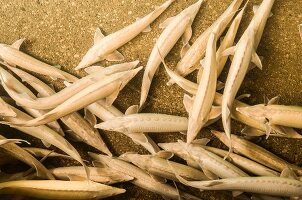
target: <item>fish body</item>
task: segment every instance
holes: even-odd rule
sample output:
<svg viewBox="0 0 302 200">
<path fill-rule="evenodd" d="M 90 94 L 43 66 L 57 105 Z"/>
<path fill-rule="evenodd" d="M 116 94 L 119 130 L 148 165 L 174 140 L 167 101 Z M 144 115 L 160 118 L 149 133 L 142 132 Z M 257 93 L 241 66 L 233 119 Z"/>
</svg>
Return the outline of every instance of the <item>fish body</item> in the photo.
<svg viewBox="0 0 302 200">
<path fill-rule="evenodd" d="M 150 55 L 144 72 L 142 84 L 141 91 L 140 107 L 142 107 L 145 102 L 147 98 L 153 77 L 158 69 L 158 68 L 162 61 L 161 57 L 165 58 L 170 51 L 178 40 L 183 34 L 183 41 L 186 46 L 191 37 L 192 33 L 191 25 L 203 1 L 204 0 L 199 0 L 198 2 L 190 6 L 174 17 L 167 20 L 163 24 L 167 25 L 157 40 L 155 45 Z"/>
<path fill-rule="evenodd" d="M 16 194 L 31 197 L 45 199 L 99 199 L 108 197 L 120 194 L 125 192 L 125 190 L 97 183 L 90 181 L 71 181 L 49 180 L 24 180 L 20 181 L 12 181 L 0 183 L 0 194 Z"/>
<path fill-rule="evenodd" d="M 235 110 L 239 111 L 242 115 L 243 114 L 264 124 L 267 122 L 270 124 L 280 125 L 290 127 L 298 128 L 302 128 L 302 107 L 298 106 L 273 105 L 258 104 L 258 105 L 251 106 L 245 107 L 240 107 Z"/>
<path fill-rule="evenodd" d="M 182 132 L 187 130 L 188 120 L 186 117 L 182 117 L 170 115 L 163 114 L 147 113 L 141 113 L 137 114 L 132 114 L 114 118 L 101 123 L 94 127 L 110 131 L 125 132 L 178 132 Z"/>
<path fill-rule="evenodd" d="M 89 167 L 90 176 L 90 180 L 92 181 L 101 183 L 106 184 L 111 184 L 133 180 L 133 178 L 118 171 L 105 167 L 100 168 L 98 167 Z M 72 180 L 70 181 L 79 180 L 86 180 L 86 176 L 85 171 L 82 167 L 78 166 L 73 166 L 69 167 L 61 167 L 48 170 L 56 177 L 56 178 L 64 180 Z"/>
<path fill-rule="evenodd" d="M 184 76 L 190 73 L 196 69 L 197 69 L 197 64 L 199 68 L 199 63 L 205 54 L 206 50 L 207 42 L 209 38 L 212 31 L 219 26 L 221 26 L 220 27 L 217 32 L 217 38 L 219 38 L 231 20 L 242 3 L 242 0 L 234 0 L 221 16 L 208 28 L 200 35 L 186 53 L 178 63 L 175 72 L 180 75 Z M 174 83 L 171 79 L 168 83 L 168 85 Z"/>
<path fill-rule="evenodd" d="M 131 162 L 140 168 L 143 169 L 156 176 L 166 178 L 171 180 L 178 181 L 178 180 L 175 176 L 173 169 L 177 170 L 180 176 L 184 177 L 185 179 L 192 180 L 207 180 L 208 178 L 200 171 L 194 168 L 165 159 L 156 155 L 141 155 L 133 153 L 125 153 L 127 154 L 123 154 L 120 158 L 129 162 Z"/>
<path fill-rule="evenodd" d="M 144 30 L 147 26 L 153 22 L 161 13 L 165 11 L 174 0 L 169 0 L 149 14 L 141 19 L 138 20 L 134 23 L 120 30 L 105 37 L 99 29 L 96 31 L 94 44 L 88 51 L 84 56 L 80 63 L 75 69 L 78 70 L 87 67 L 92 64 L 105 59 L 110 60 L 122 60 L 123 56 L 118 52 L 116 50 L 131 40 Z"/>
<path fill-rule="evenodd" d="M 217 74 L 216 47 L 216 41 L 217 39 L 215 33 L 212 33 L 209 38 L 206 55 L 205 62 L 204 70 L 202 76 L 201 82 L 199 84 L 197 92 L 193 102 L 192 108 L 189 112 L 189 117 L 187 137 L 187 143 L 191 143 L 195 138 L 199 132 L 205 125 L 208 121 L 214 98 L 216 89 Z"/>
</svg>

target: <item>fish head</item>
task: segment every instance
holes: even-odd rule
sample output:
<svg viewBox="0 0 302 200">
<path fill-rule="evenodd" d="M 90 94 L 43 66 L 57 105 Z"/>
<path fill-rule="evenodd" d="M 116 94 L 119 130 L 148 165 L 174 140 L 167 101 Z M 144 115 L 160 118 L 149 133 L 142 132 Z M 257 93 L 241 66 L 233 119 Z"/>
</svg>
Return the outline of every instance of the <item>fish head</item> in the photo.
<svg viewBox="0 0 302 200">
<path fill-rule="evenodd" d="M 237 107 L 236 110 L 242 114 L 261 122 L 265 123 L 267 120 L 266 121 L 267 116 L 267 112 L 266 105 L 264 104 L 258 104 L 258 105 L 243 107 Z"/>
<path fill-rule="evenodd" d="M 125 153 L 119 156 L 119 159 L 126 161 L 135 163 L 139 160 L 140 156 L 139 154 L 132 152 L 129 152 Z"/>
<path fill-rule="evenodd" d="M 188 15 L 190 17 L 191 21 L 193 21 L 201 6 L 201 4 L 205 1 L 203 0 L 199 0 L 199 1 L 185 9 L 183 12 L 183 14 Z"/>
<path fill-rule="evenodd" d="M 98 55 L 96 50 L 92 47 L 92 48 L 88 50 L 88 51 L 84 56 L 78 65 L 75 69 L 76 70 L 77 70 L 88 67 L 93 64 L 102 60 Z"/>
<path fill-rule="evenodd" d="M 111 120 L 106 121 L 99 124 L 95 125 L 95 129 L 96 128 L 109 131 L 122 132 L 129 132 L 128 128 L 125 126 L 127 123 L 127 121 L 123 120 L 123 118 L 118 119 L 118 118 L 118 117 Z"/>
</svg>

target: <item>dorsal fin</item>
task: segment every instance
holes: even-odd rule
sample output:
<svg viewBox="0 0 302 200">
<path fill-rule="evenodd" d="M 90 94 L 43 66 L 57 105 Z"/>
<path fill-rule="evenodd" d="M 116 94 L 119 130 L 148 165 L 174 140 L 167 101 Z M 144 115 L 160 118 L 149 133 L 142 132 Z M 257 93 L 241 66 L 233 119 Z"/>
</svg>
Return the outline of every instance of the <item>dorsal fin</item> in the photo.
<svg viewBox="0 0 302 200">
<path fill-rule="evenodd" d="M 105 37 L 99 27 L 98 27 L 95 32 L 94 37 L 94 44 L 97 44 L 99 42 Z"/>
</svg>

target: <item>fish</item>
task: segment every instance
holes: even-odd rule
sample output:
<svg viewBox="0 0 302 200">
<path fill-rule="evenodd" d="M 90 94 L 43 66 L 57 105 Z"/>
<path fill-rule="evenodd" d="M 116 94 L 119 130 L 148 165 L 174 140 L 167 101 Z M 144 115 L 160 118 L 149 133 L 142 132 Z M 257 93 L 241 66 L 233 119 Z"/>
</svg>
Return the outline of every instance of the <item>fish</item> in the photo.
<svg viewBox="0 0 302 200">
<path fill-rule="evenodd" d="M 133 24 L 127 26 L 122 29 L 107 36 L 104 36 L 100 29 L 97 27 L 94 37 L 94 44 L 88 51 L 75 69 L 76 70 L 82 69 L 87 67 L 94 63 L 101 61 L 105 59 L 109 61 L 122 61 L 125 57 L 119 52 L 116 50 L 134 38 L 139 34 L 145 30 L 153 21 L 167 9 L 174 0 L 168 0 L 149 14 L 133 23 Z"/>
<path fill-rule="evenodd" d="M 96 161 L 108 166 L 108 167 L 126 174 L 134 178 L 131 182 L 132 183 L 137 186 L 163 196 L 165 198 L 175 199 L 179 199 L 181 197 L 185 199 L 199 199 L 199 198 L 184 192 L 180 191 L 169 185 L 158 181 L 156 180 L 151 176 L 143 170 L 125 161 L 115 158 L 102 155 L 95 154 L 90 152 L 89 155 Z"/>
<path fill-rule="evenodd" d="M 263 165 L 275 170 L 279 172 L 281 172 L 286 168 L 290 168 L 295 172 L 300 175 L 302 174 L 302 168 L 289 163 L 270 152 L 263 148 L 249 141 L 239 137 L 235 135 L 232 135 L 233 145 L 234 150 L 235 152 L 245 156 Z M 211 130 L 212 133 L 222 142 L 226 145 L 228 146 L 230 144 L 227 142 L 227 138 L 226 135 L 222 132 Z"/>
<path fill-rule="evenodd" d="M 258 163 L 244 157 L 237 154 L 231 153 L 229 156 L 232 163 L 244 170 L 250 173 L 260 176 L 276 176 L 277 178 L 281 174 L 273 170 Z M 203 146 L 205 149 L 220 156 L 220 157 L 224 157 L 227 156 L 228 152 L 224 150 L 212 147 L 207 146 Z"/>
<path fill-rule="evenodd" d="M 160 133 L 167 132 L 184 132 L 187 130 L 188 120 L 186 117 L 182 117 L 178 116 L 162 114 L 150 113 L 139 113 L 137 114 L 132 114 L 114 118 L 103 122 L 99 124 L 95 125 L 95 128 L 112 131 L 122 132 L 134 132 L 132 133 L 141 132 L 156 132 Z"/>
<path fill-rule="evenodd" d="M 241 177 L 221 179 L 217 180 L 203 181 L 188 181 L 179 176 L 177 176 L 182 183 L 189 186 L 203 190 L 226 190 L 246 192 L 261 194 L 276 196 L 289 197 L 302 197 L 302 182 L 300 181 L 288 178 L 276 177 L 262 176 L 264 177 Z"/>
<path fill-rule="evenodd" d="M 83 165 L 87 172 L 88 175 L 88 172 L 86 166 L 81 157 L 77 151 L 66 139 L 56 132 L 48 127 L 44 125 L 36 127 L 25 127 L 10 125 L 28 121 L 32 119 L 30 116 L 14 107 L 9 105 L 10 107 L 17 115 L 16 117 L 10 117 L 0 116 L 1 121 L 0 123 L 5 124 L 9 124 L 10 126 L 27 134 L 42 140 L 50 144 L 55 146 L 72 157 L 74 159 Z"/>
<path fill-rule="evenodd" d="M 4 69 L 0 67 L 1 82 L 5 82 L 9 84 L 9 86 L 19 93 L 23 93 L 27 95 L 32 98 L 35 98 L 35 95 L 24 85 L 17 79 L 14 76 Z M 42 110 L 38 110 L 25 107 L 23 107 L 24 110 L 32 116 L 34 117 L 38 117 L 46 113 L 46 111 Z M 62 129 L 57 121 L 54 121 L 49 123 L 46 125 L 53 129 L 57 132 L 63 136 L 64 136 L 64 133 Z M 3 87 L 8 94 L 10 94 L 10 90 L 7 86 L 6 88 L 6 84 L 3 84 Z M 19 69 L 11 67 L 8 69 L 13 69 L 19 70 Z M 15 100 L 14 97 L 15 96 L 11 96 L 13 100 Z"/>
<path fill-rule="evenodd" d="M 302 118 L 302 107 L 298 106 L 294 106 L 266 104 L 259 104 L 257 105 L 250 106 L 244 107 L 240 107 L 236 108 L 237 111 L 262 123 L 267 125 L 270 130 L 270 125 L 279 125 L 289 127 L 298 128 L 302 128 L 301 116 Z M 268 130 L 268 135 L 270 131 Z"/>
<path fill-rule="evenodd" d="M 177 169 L 178 173 L 183 177 L 184 177 L 189 180 L 208 180 L 208 179 L 201 171 L 191 167 L 171 161 L 168 160 L 173 154 L 169 152 L 165 152 L 161 151 L 154 155 L 140 155 L 136 153 L 128 153 L 122 154 L 119 158 L 126 161 L 130 162 L 142 169 L 155 176 L 164 178 L 176 181 L 178 181 L 172 169 L 171 168 Z"/>
<path fill-rule="evenodd" d="M 262 70 L 262 65 L 261 60 L 257 54 L 256 50 L 259 44 L 264 28 L 274 2 L 274 0 L 263 0 L 263 1 L 256 12 L 252 20 L 240 39 L 238 43 L 234 46 L 229 48 L 224 51 L 224 55 L 233 54 L 234 55 L 229 71 L 226 82 L 222 99 L 222 119 L 223 125 L 225 132 L 231 144 L 231 112 L 234 100 L 237 93 L 246 74 L 251 61 Z M 232 151 L 232 145 L 230 145 L 230 151 Z"/>
<path fill-rule="evenodd" d="M 133 177 L 127 175 L 115 170 L 111 169 L 107 167 L 89 167 L 90 175 L 90 180 L 96 182 L 106 184 L 113 184 L 133 180 Z M 57 179 L 75 181 L 84 181 L 86 180 L 86 176 L 85 171 L 82 167 L 78 166 L 72 166 L 68 167 L 64 167 L 54 168 L 49 170 Z"/>
<path fill-rule="evenodd" d="M 20 195 L 34 198 L 47 199 L 99 199 L 114 196 L 126 192 L 126 190 L 98 183 L 91 181 L 72 181 L 50 180 L 22 180 L 18 181 L 12 181 L 0 183 L 0 194 L 16 194 Z"/>
<path fill-rule="evenodd" d="M 182 57 L 183 58 L 179 61 L 175 70 L 176 73 L 182 76 L 184 76 L 190 73 L 196 69 L 199 68 L 199 63 L 200 61 L 203 57 L 206 51 L 207 42 L 210 36 L 210 35 L 217 26 L 220 26 L 216 34 L 217 34 L 216 37 L 219 38 L 233 17 L 236 13 L 242 3 L 243 0 L 234 0 L 220 17 L 208 28 L 199 36 L 193 44 L 188 50 Z M 174 83 L 171 79 L 167 84 L 167 85 L 171 85 Z"/>
<path fill-rule="evenodd" d="M 102 80 L 107 81 L 113 81 L 122 77 L 126 75 L 124 74 L 130 73 L 129 70 L 134 68 L 138 63 L 137 61 L 133 61 L 133 62 L 116 65 L 105 68 L 99 71 L 88 75 L 80 79 L 78 79 L 72 84 L 65 82 L 66 86 L 68 83 L 68 87 L 48 97 L 43 97 L 37 98 L 34 96 L 30 96 L 19 94 L 14 95 L 14 99 L 21 105 L 25 107 L 44 110 L 47 109 L 52 109 L 63 103 L 65 101 L 70 98 L 74 95 L 80 92 L 89 86 L 97 82 Z M 14 93 L 9 94 L 13 95 Z M 12 68 L 9 69 L 13 70 Z"/>
<path fill-rule="evenodd" d="M 26 151 L 17 145 L 13 143 L 5 143 L 7 144 L 0 145 L 0 148 L 5 150 L 6 156 L 8 154 L 17 159 L 27 164 L 37 170 L 37 176 L 44 178 L 51 179 L 55 179 L 54 177 L 45 166 L 30 154 Z M 7 140 L 4 136 L 0 135 L 0 139 L 3 140 Z"/>
<path fill-rule="evenodd" d="M 123 76 L 112 81 L 110 78 L 98 81 L 96 83 L 89 86 L 80 92 L 76 94 L 57 107 L 43 115 L 30 121 L 25 122 L 18 124 L 24 126 L 36 126 L 44 124 L 58 119 L 67 115 L 83 108 L 90 104 L 95 102 L 99 99 L 109 97 L 113 94 L 114 97 L 116 97 L 120 89 L 124 87 L 142 68 L 140 67 L 122 74 Z"/>
<path fill-rule="evenodd" d="M 77 78 L 74 76 L 68 73 L 61 70 L 59 66 L 52 66 L 41 61 L 33 57 L 26 54 L 19 50 L 20 46 L 21 46 L 25 39 L 24 38 L 16 41 L 11 45 L 9 45 L 1 43 L 0 46 L 0 56 L 1 64 L 8 64 L 13 67 L 17 66 L 24 69 L 50 77 L 54 80 L 59 79 L 65 80 L 70 82 L 74 82 Z"/>
<path fill-rule="evenodd" d="M 186 51 L 185 50 L 192 35 L 192 30 L 191 26 L 195 17 L 199 10 L 203 0 L 199 0 L 198 2 L 190 6 L 177 15 L 173 17 L 166 19 L 160 26 L 160 28 L 165 28 L 157 40 L 155 45 L 150 55 L 144 72 L 141 89 L 140 108 L 141 109 L 147 98 L 151 84 L 153 78 L 161 63 L 161 57 L 165 57 L 170 51 L 182 35 L 183 36 L 182 40 L 184 45 L 182 51 Z"/>
<path fill-rule="evenodd" d="M 216 89 L 217 73 L 216 48 L 216 41 L 217 43 L 216 33 L 213 32 L 210 36 L 208 42 L 206 52 L 205 63 L 204 68 L 204 72 L 202 75 L 201 81 L 199 84 L 197 92 L 194 98 L 192 107 L 189 110 L 189 117 L 187 137 L 187 143 L 189 144 L 195 139 L 199 132 L 205 125 L 208 121 L 214 98 Z"/>
<path fill-rule="evenodd" d="M 210 152 L 203 148 L 199 145 L 186 143 L 180 140 L 178 140 L 179 145 L 186 151 L 187 151 L 190 156 L 196 161 L 203 170 L 207 176 L 206 171 L 209 171 L 221 178 L 225 178 L 238 177 L 249 176 L 249 175 L 234 165 L 213 153 Z"/>
</svg>

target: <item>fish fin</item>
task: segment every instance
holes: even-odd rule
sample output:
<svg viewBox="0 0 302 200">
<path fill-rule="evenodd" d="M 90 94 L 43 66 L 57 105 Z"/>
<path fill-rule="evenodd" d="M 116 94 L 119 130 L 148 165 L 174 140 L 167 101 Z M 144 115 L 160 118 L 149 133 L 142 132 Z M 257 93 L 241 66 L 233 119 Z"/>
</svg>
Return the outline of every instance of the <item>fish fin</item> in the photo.
<svg viewBox="0 0 302 200">
<path fill-rule="evenodd" d="M 155 154 L 156 157 L 162 158 L 167 160 L 171 159 L 174 155 L 174 153 L 167 151 L 163 151 L 165 150 L 161 151 L 160 151 Z"/>
<path fill-rule="evenodd" d="M 237 197 L 243 193 L 242 191 L 232 191 L 232 195 L 233 197 Z"/>
<path fill-rule="evenodd" d="M 252 55 L 252 57 L 251 61 L 261 70 L 262 70 L 262 66 L 263 68 L 261 58 L 258 56 L 256 52 L 255 51 Z"/>
<path fill-rule="evenodd" d="M 280 96 L 279 95 L 275 97 L 274 97 L 267 102 L 267 106 L 268 105 L 278 104 L 279 99 L 280 101 Z"/>
<path fill-rule="evenodd" d="M 85 177 L 80 176 L 76 175 L 70 175 L 72 174 L 68 175 L 67 176 L 70 181 L 84 181 L 88 179 Z"/>
<path fill-rule="evenodd" d="M 25 40 L 25 38 L 22 38 L 14 42 L 11 46 L 12 47 L 18 50 L 19 50 L 21 46 Z"/>
<path fill-rule="evenodd" d="M 141 32 L 146 33 L 151 32 L 152 29 L 150 25 L 149 25 Z"/>
<path fill-rule="evenodd" d="M 138 105 L 134 105 L 130 106 L 125 112 L 125 115 L 135 114 L 138 113 L 138 109 L 139 109 Z"/>
<path fill-rule="evenodd" d="M 105 68 L 101 66 L 91 66 L 84 69 L 84 71 L 88 74 L 92 74 L 103 70 Z"/>
<path fill-rule="evenodd" d="M 288 167 L 287 167 L 283 169 L 280 175 L 280 177 L 292 179 L 297 180 L 299 180 L 299 178 L 295 173 L 293 170 Z"/>
<path fill-rule="evenodd" d="M 221 90 L 225 87 L 225 83 L 221 82 L 222 81 L 217 81 L 216 89 L 217 91 Z"/>
<path fill-rule="evenodd" d="M 58 69 L 61 69 L 63 67 L 61 65 L 57 64 L 58 65 L 54 65 L 52 66 Z"/>
<path fill-rule="evenodd" d="M 180 131 L 179 133 L 183 135 L 187 135 L 187 131 Z"/>
<path fill-rule="evenodd" d="M 92 161 L 92 165 L 95 167 L 102 168 L 108 167 L 107 166 L 99 161 Z"/>
<path fill-rule="evenodd" d="M 96 116 L 89 111 L 88 109 L 84 108 L 84 119 L 88 121 L 92 126 L 95 126 L 97 122 Z"/>
<path fill-rule="evenodd" d="M 115 50 L 113 53 L 109 54 L 106 58 L 107 61 L 123 61 L 125 58 L 124 57 L 119 51 Z"/>
<path fill-rule="evenodd" d="M 221 116 L 221 106 L 212 106 L 211 109 L 211 111 L 210 111 L 208 119 L 211 120 L 216 119 Z"/>
<path fill-rule="evenodd" d="M 260 136 L 264 134 L 265 133 L 261 130 L 254 128 L 253 128 L 249 126 L 245 126 L 241 131 L 241 133 L 247 136 L 253 137 L 258 136 Z"/>
<path fill-rule="evenodd" d="M 269 121 L 265 122 L 265 130 L 266 138 L 267 140 L 270 135 L 272 130 L 272 128 Z"/>
<path fill-rule="evenodd" d="M 181 57 L 182 59 L 190 47 L 189 42 L 192 36 L 192 29 L 190 25 L 185 31 L 182 37 L 182 40 L 183 46 L 181 50 Z"/>
<path fill-rule="evenodd" d="M 41 140 L 41 141 L 46 148 L 48 148 L 52 145 L 51 144 L 43 140 Z"/>
<path fill-rule="evenodd" d="M 192 112 L 191 111 L 194 99 L 195 98 L 188 96 L 190 95 L 185 94 L 183 99 L 183 103 L 185 108 L 188 113 Z"/>
<path fill-rule="evenodd" d="M 244 98 L 248 98 L 252 95 L 250 94 L 243 94 L 239 95 L 236 99 L 238 100 L 242 100 Z"/>
<path fill-rule="evenodd" d="M 167 181 L 165 178 L 154 175 L 153 175 L 149 173 L 149 174 L 152 178 L 154 181 L 161 183 L 166 183 Z"/>
<path fill-rule="evenodd" d="M 69 135 L 67 136 L 71 141 L 76 142 L 83 142 L 83 139 L 79 136 L 72 130 L 69 129 L 69 130 L 64 131 Z"/>
<path fill-rule="evenodd" d="M 202 170 L 208 179 L 209 178 L 211 180 L 217 180 L 219 177 L 215 174 L 209 170 L 203 167 L 202 166 Z"/>
<path fill-rule="evenodd" d="M 174 17 L 175 16 L 171 17 L 170 17 L 165 20 L 161 23 L 159 24 L 159 28 L 162 29 L 166 28 L 171 22 L 172 20 L 173 22 Z"/>
<path fill-rule="evenodd" d="M 97 27 L 94 35 L 94 44 L 97 44 L 99 42 L 105 37 L 103 33 L 102 32 L 99 27 Z"/>
<path fill-rule="evenodd" d="M 67 81 L 63 81 L 63 84 L 67 87 L 68 87 L 73 84 Z"/>
<path fill-rule="evenodd" d="M 183 58 L 191 46 L 188 42 L 187 44 L 184 44 L 181 50 L 181 58 Z"/>
<path fill-rule="evenodd" d="M 222 56 L 225 56 L 234 55 L 236 48 L 236 46 L 231 46 L 233 47 L 230 47 L 226 49 L 222 52 Z"/>
<path fill-rule="evenodd" d="M 58 79 L 55 77 L 50 76 L 51 79 L 55 81 Z"/>
<path fill-rule="evenodd" d="M 203 139 L 195 139 L 193 142 L 192 140 L 192 144 L 200 145 L 205 146 L 210 142 L 210 139 L 206 138 L 201 138 Z"/>
<path fill-rule="evenodd" d="M 259 5 L 254 5 L 253 8 L 253 12 L 255 15 L 259 7 Z M 273 16 L 273 13 L 271 12 L 270 11 L 269 18 Z"/>
<path fill-rule="evenodd" d="M 283 137 L 291 138 L 302 139 L 302 135 L 301 135 L 296 131 L 292 128 L 290 127 L 281 126 L 277 125 L 271 125 L 272 128 L 274 133 L 280 134 Z"/>
<path fill-rule="evenodd" d="M 119 94 L 120 90 L 120 88 L 119 88 L 113 92 L 108 96 L 106 98 L 106 106 L 108 107 L 112 106 L 113 102 L 115 101 Z"/>
</svg>

